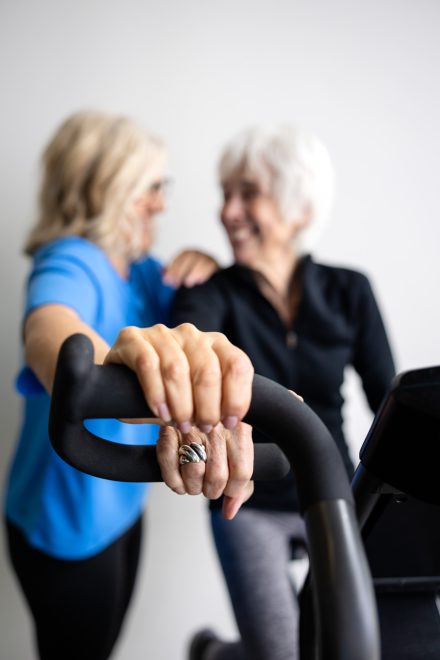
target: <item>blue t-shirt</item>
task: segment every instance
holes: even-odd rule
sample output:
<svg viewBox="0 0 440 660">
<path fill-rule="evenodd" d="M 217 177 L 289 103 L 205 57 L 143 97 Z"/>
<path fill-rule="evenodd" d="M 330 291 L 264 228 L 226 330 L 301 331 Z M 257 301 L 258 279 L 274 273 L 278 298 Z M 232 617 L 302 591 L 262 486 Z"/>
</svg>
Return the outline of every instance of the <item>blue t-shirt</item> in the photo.
<svg viewBox="0 0 440 660">
<path fill-rule="evenodd" d="M 23 420 L 17 448 L 10 471 L 6 495 L 6 517 L 24 533 L 31 545 L 55 557 L 66 559 L 81 559 L 98 553 L 124 532 L 140 515 L 148 486 L 144 484 L 115 482 L 85 475 L 67 464 L 53 451 L 48 435 L 48 421 L 50 398 L 30 369 L 25 366 L 18 375 L 17 388 L 24 398 Z M 91 242 L 77 237 L 69 237 L 56 240 L 38 250 L 34 256 L 33 268 L 28 279 L 24 315 L 44 304 L 54 303 L 66 305 L 76 311 L 80 317 L 111 345 L 122 327 L 129 325 L 144 327 L 168 322 L 168 314 L 174 290 L 162 282 L 160 262 L 148 257 L 132 265 L 128 279 L 121 278 L 103 251 Z M 92 432 L 106 439 L 126 444 L 152 444 L 156 441 L 158 426 L 125 424 L 116 420 L 91 420 L 86 424 Z"/>
</svg>

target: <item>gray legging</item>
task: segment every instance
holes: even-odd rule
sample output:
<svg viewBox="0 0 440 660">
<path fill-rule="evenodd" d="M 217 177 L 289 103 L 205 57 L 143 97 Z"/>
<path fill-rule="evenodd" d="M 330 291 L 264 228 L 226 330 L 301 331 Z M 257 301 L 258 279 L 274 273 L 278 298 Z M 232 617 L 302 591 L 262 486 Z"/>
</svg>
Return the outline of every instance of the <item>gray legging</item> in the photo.
<svg viewBox="0 0 440 660">
<path fill-rule="evenodd" d="M 230 643 L 220 642 L 211 646 L 205 660 L 295 660 L 299 657 L 298 642 L 298 632 L 299 614 L 297 598 L 289 572 L 289 564 L 297 549 L 305 547 L 306 538 L 304 522 L 298 513 L 276 512 L 243 508 L 233 521 L 226 521 L 219 510 L 213 511 L 211 517 L 212 528 L 216 545 L 241 637 L 241 641 Z"/>
</svg>

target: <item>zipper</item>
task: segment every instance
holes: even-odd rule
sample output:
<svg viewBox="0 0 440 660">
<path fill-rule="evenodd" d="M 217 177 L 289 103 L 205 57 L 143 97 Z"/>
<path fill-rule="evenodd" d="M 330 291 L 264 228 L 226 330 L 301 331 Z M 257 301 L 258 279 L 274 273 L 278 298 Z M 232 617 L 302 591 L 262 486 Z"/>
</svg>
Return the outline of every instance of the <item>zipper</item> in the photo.
<svg viewBox="0 0 440 660">
<path fill-rule="evenodd" d="M 286 345 L 289 350 L 292 350 L 296 348 L 298 343 L 298 337 L 296 333 L 292 330 L 289 330 L 286 335 Z"/>
</svg>

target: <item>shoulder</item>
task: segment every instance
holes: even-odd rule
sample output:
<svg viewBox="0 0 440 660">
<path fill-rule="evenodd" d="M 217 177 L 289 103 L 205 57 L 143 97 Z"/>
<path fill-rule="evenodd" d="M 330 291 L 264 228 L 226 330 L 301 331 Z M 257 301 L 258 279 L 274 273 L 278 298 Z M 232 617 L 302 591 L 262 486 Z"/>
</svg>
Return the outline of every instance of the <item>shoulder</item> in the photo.
<svg viewBox="0 0 440 660">
<path fill-rule="evenodd" d="M 373 295 L 369 277 L 364 272 L 343 266 L 337 265 L 330 265 L 309 260 L 305 267 L 305 281 L 308 281 L 311 286 L 320 290 L 327 295 L 335 296 L 339 294 L 345 299 L 357 300 L 360 297 Z"/>
<path fill-rule="evenodd" d="M 210 279 L 203 283 L 190 288 L 181 286 L 176 293 L 172 312 L 174 321 L 178 323 L 188 321 L 193 323 L 202 330 L 217 330 L 223 327 L 224 322 L 230 308 L 230 301 L 231 293 L 234 289 L 231 279 L 232 268 L 218 270 Z"/>
<path fill-rule="evenodd" d="M 82 239 L 70 238 L 63 238 L 49 243 L 38 250 L 33 256 L 33 262 L 30 273 L 27 279 L 24 315 L 28 314 L 35 308 L 48 304 L 61 304 L 73 308 L 86 323 L 94 323 L 101 308 L 107 284 L 110 280 L 110 265 L 103 252 L 91 243 Z"/>
<path fill-rule="evenodd" d="M 206 285 L 207 288 L 218 289 L 219 291 L 236 290 L 237 287 L 248 284 L 253 284 L 254 286 L 255 281 L 253 273 L 249 268 L 235 264 L 231 265 L 231 266 L 222 268 L 215 272 L 202 286 Z"/>
<path fill-rule="evenodd" d="M 178 289 L 177 294 L 178 299 L 186 298 L 201 299 L 207 297 L 223 298 L 231 296 L 231 292 L 236 292 L 239 284 L 243 279 L 240 267 L 234 265 L 229 267 L 220 269 L 213 274 L 209 279 L 202 283 L 191 287 L 187 287 L 183 286 Z"/>
<path fill-rule="evenodd" d="M 59 272 L 76 274 L 80 271 L 84 274 L 88 275 L 92 280 L 99 279 L 103 274 L 112 270 L 111 265 L 103 250 L 100 247 L 89 241 L 80 237 L 63 237 L 55 240 L 40 248 L 33 256 L 33 271 L 35 272 L 51 270 L 55 272 Z"/>
<path fill-rule="evenodd" d="M 348 267 L 314 262 L 309 258 L 304 265 L 304 276 L 303 280 L 304 294 L 310 307 L 322 316 L 330 319 L 341 318 L 351 326 L 357 326 L 376 306 L 375 297 L 368 277 L 365 273 Z"/>
<path fill-rule="evenodd" d="M 90 241 L 80 237 L 69 236 L 56 239 L 48 243 L 37 250 L 34 256 L 34 261 L 39 262 L 59 258 L 70 258 L 88 261 L 91 257 L 96 257 L 103 254 L 102 250 L 96 245 Z"/>
<path fill-rule="evenodd" d="M 316 270 L 322 273 L 325 277 L 335 279 L 344 282 L 356 281 L 360 278 L 362 279 L 366 277 L 366 275 L 360 271 L 340 265 L 329 264 L 317 262 L 311 262 Z"/>
</svg>

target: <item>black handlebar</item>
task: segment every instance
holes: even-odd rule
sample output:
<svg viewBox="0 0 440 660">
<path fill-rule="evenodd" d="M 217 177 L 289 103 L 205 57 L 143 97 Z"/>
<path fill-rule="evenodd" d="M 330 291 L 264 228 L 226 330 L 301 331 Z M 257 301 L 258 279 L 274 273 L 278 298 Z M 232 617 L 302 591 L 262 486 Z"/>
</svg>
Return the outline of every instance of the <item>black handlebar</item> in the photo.
<svg viewBox="0 0 440 660">
<path fill-rule="evenodd" d="M 295 470 L 300 504 L 307 528 L 320 653 L 319 657 L 328 660 L 375 660 L 380 657 L 378 627 L 374 596 L 368 567 L 358 529 L 350 485 L 338 450 L 326 427 L 308 406 L 295 398 L 283 387 L 261 376 L 254 376 L 251 407 L 244 420 L 275 439 Z M 98 438 L 84 428 L 83 420 L 91 418 L 147 418 L 152 416 L 134 373 L 120 365 L 97 366 L 93 364 L 93 348 L 89 339 L 82 335 L 72 335 L 63 345 L 60 351 L 52 397 L 49 433 L 54 448 L 68 463 L 89 474 L 122 481 L 160 481 L 154 447 L 121 445 Z M 284 455 L 271 445 L 266 446 L 264 457 L 260 456 L 256 445 L 255 478 L 278 478 L 287 472 Z"/>
</svg>

